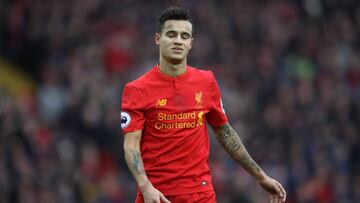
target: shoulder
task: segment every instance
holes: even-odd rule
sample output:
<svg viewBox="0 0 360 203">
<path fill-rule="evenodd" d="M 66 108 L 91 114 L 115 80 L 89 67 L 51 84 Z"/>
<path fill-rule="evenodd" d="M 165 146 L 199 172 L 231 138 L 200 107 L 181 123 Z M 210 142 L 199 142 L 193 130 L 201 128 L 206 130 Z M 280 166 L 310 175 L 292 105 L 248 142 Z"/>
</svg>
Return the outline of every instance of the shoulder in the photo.
<svg viewBox="0 0 360 203">
<path fill-rule="evenodd" d="M 139 77 L 131 81 L 126 83 L 125 88 L 131 88 L 140 89 L 145 86 L 146 86 L 145 84 L 152 80 L 153 80 L 153 75 L 152 73 L 153 69 L 151 69 Z"/>
<path fill-rule="evenodd" d="M 195 68 L 195 67 L 188 66 L 188 68 L 192 76 L 199 78 L 204 79 L 208 81 L 215 80 L 215 78 L 213 72 L 211 70 Z"/>
<path fill-rule="evenodd" d="M 143 98 L 142 93 L 147 86 L 147 81 L 149 81 L 149 76 L 148 76 L 150 71 L 146 73 L 139 77 L 134 80 L 127 82 L 123 88 L 123 97 L 137 98 L 141 99 Z"/>
</svg>

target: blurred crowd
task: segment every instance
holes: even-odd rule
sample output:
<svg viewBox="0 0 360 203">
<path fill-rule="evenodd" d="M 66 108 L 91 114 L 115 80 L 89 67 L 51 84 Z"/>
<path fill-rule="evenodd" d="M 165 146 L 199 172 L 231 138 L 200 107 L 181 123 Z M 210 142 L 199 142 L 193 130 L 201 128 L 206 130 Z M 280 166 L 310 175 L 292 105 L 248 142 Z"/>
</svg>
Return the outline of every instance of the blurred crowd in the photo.
<svg viewBox="0 0 360 203">
<path fill-rule="evenodd" d="M 133 202 L 136 194 L 136 185 L 127 168 L 123 156 L 121 131 L 119 125 L 121 94 L 123 85 L 145 72 L 158 62 L 158 49 L 154 42 L 157 18 L 163 8 L 172 5 L 188 8 L 194 19 L 194 46 L 190 53 L 188 63 L 193 66 L 213 70 L 220 85 L 224 107 L 231 124 L 241 137 L 251 155 L 267 173 L 280 181 L 287 190 L 289 203 L 360 203 L 360 2 L 356 0 L 210 0 L 185 1 L 102 0 L 0 0 L 0 60 L 6 60 L 25 73 L 36 83 L 35 88 L 15 94 L 0 86 L 0 201 L 6 203 L 121 203 Z M 245 171 L 227 156 L 211 134 L 211 169 L 219 203 L 258 203 L 267 202 L 268 196 Z"/>
</svg>

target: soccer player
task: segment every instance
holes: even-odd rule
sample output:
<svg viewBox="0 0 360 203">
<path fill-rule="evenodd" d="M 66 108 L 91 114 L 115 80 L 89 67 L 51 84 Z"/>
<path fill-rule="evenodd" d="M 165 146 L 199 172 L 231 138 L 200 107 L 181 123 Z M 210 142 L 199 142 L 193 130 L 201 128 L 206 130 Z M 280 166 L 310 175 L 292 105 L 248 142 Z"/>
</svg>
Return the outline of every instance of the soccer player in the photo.
<svg viewBox="0 0 360 203">
<path fill-rule="evenodd" d="M 286 192 L 280 183 L 267 175 L 255 162 L 248 153 L 238 135 L 229 124 L 222 105 L 219 88 L 212 72 L 197 69 L 187 65 L 187 55 L 192 46 L 193 39 L 192 34 L 192 20 L 188 11 L 175 7 L 171 7 L 164 10 L 159 18 L 158 31 L 155 35 L 155 42 L 159 47 L 159 63 L 141 77 L 125 85 L 122 100 L 121 125 L 124 135 L 124 145 L 125 159 L 129 169 L 135 179 L 138 186 L 138 192 L 135 203 L 158 203 L 162 202 L 183 203 L 215 203 L 216 199 L 213 187 L 208 163 L 209 157 L 209 140 L 206 122 L 212 127 L 216 135 L 217 140 L 229 155 L 257 180 L 261 187 L 270 193 L 270 202 L 284 202 L 286 198 Z"/>
</svg>

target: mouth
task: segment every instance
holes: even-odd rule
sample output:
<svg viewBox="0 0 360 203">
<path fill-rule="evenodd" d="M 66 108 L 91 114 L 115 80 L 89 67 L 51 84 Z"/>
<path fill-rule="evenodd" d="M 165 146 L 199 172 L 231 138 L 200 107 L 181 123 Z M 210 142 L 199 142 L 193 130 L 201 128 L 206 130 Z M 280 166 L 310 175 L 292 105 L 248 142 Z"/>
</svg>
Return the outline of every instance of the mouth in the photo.
<svg viewBox="0 0 360 203">
<path fill-rule="evenodd" d="M 171 50 L 176 53 L 180 53 L 184 50 L 181 48 L 172 48 Z"/>
</svg>

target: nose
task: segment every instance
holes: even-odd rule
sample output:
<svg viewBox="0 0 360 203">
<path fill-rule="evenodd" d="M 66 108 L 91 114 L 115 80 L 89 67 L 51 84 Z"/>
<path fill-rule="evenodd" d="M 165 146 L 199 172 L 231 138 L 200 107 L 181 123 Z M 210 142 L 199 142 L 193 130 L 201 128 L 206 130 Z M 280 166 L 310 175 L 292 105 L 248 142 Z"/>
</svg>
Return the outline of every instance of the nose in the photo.
<svg viewBox="0 0 360 203">
<path fill-rule="evenodd" d="M 182 39 L 180 35 L 176 35 L 178 36 L 176 37 L 174 42 L 177 44 L 182 44 Z"/>
</svg>

